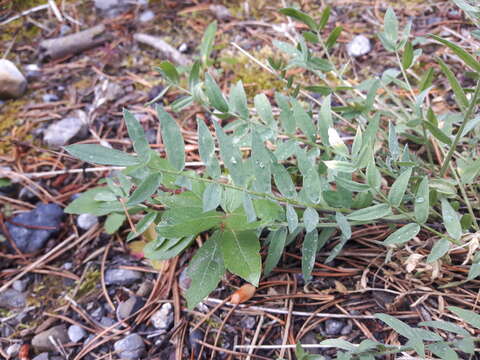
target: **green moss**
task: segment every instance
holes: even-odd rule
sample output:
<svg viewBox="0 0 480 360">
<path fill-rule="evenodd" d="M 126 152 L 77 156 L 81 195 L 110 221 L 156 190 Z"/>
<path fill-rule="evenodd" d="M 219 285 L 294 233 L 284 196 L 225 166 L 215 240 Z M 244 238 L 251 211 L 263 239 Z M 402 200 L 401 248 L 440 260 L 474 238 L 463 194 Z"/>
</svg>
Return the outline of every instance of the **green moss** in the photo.
<svg viewBox="0 0 480 360">
<path fill-rule="evenodd" d="M 86 273 L 82 282 L 79 287 L 76 296 L 76 300 L 80 299 L 85 296 L 89 295 L 92 291 L 98 291 L 97 287 L 99 283 L 100 285 L 101 279 L 101 274 L 99 270 L 91 270 Z"/>
</svg>

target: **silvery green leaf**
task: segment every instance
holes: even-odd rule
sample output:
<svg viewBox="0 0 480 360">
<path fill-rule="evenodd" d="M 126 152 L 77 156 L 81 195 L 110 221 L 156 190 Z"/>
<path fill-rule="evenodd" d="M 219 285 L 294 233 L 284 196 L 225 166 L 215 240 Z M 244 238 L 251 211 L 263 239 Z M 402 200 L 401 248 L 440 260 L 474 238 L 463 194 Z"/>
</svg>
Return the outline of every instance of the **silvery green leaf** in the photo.
<svg viewBox="0 0 480 360">
<path fill-rule="evenodd" d="M 257 94 L 254 98 L 254 102 L 255 108 L 262 121 L 267 125 L 271 125 L 274 124 L 274 120 L 272 108 L 270 103 L 268 99 L 265 94 L 261 93 L 262 94 Z"/>
<path fill-rule="evenodd" d="M 398 138 L 396 132 L 396 128 L 394 124 L 390 120 L 389 124 L 388 143 L 390 154 L 392 158 L 392 159 L 396 160 L 400 154 L 400 150 L 398 142 Z"/>
<path fill-rule="evenodd" d="M 287 229 L 284 227 L 280 228 L 280 229 L 270 232 L 267 239 L 269 244 L 267 256 L 264 267 L 264 275 L 268 276 L 273 269 L 278 263 L 282 255 L 285 245 L 286 238 L 287 234 Z"/>
<path fill-rule="evenodd" d="M 329 141 L 328 130 L 329 128 L 333 127 L 333 123 L 331 109 L 331 94 L 325 97 L 322 103 L 321 109 L 319 114 L 318 125 L 319 134 L 325 145 L 330 145 Z"/>
<path fill-rule="evenodd" d="M 253 130 L 252 135 L 252 156 L 253 172 L 255 176 L 254 189 L 259 192 L 266 193 L 271 193 L 271 156 L 257 132 Z"/>
<path fill-rule="evenodd" d="M 214 183 L 208 183 L 203 193 L 202 204 L 203 212 L 207 212 L 216 209 L 219 205 L 221 200 L 222 194 L 222 188 L 220 184 Z"/>
<path fill-rule="evenodd" d="M 387 237 L 384 242 L 384 246 L 385 245 L 401 244 L 407 242 L 417 235 L 420 230 L 420 226 L 414 222 L 409 224 L 405 225 L 398 229 Z"/>
<path fill-rule="evenodd" d="M 328 263 L 332 261 L 338 256 L 348 240 L 343 234 L 340 237 L 340 242 L 338 242 L 332 250 L 331 250 L 329 255 L 325 261 L 325 263 Z"/>
<path fill-rule="evenodd" d="M 436 356 L 443 360 L 458 360 L 460 359 L 457 354 L 447 343 L 443 342 L 439 342 L 437 343 L 433 343 L 428 345 L 427 348 L 429 350 Z"/>
<path fill-rule="evenodd" d="M 313 231 L 308 232 L 305 236 L 302 246 L 302 273 L 305 281 L 310 281 L 312 271 L 314 267 L 315 260 L 317 248 L 318 238 L 318 233 L 316 229 L 311 230 Z"/>
<path fill-rule="evenodd" d="M 459 217 L 457 213 L 450 204 L 447 199 L 443 198 L 442 197 L 441 202 L 442 217 L 444 222 L 444 225 L 449 235 L 453 238 L 459 240 L 462 234 L 462 230 L 460 221 Z"/>
<path fill-rule="evenodd" d="M 203 65 L 207 64 L 207 62 L 213 49 L 216 31 L 217 31 L 217 22 L 215 21 L 209 24 L 206 29 L 202 38 L 200 45 L 200 54 L 201 60 Z"/>
<path fill-rule="evenodd" d="M 145 133 L 143 128 L 135 117 L 132 113 L 125 109 L 123 111 L 125 123 L 126 123 L 128 133 L 131 140 L 132 140 L 135 151 L 140 158 L 146 159 L 150 152 L 150 148 L 145 136 Z"/>
<path fill-rule="evenodd" d="M 240 79 L 231 89 L 229 98 L 230 108 L 239 115 L 242 120 L 248 120 L 249 116 L 249 108 L 248 110 L 247 100 L 243 84 Z"/>
<path fill-rule="evenodd" d="M 104 146 L 93 144 L 73 144 L 65 147 L 65 150 L 73 156 L 85 162 L 93 163 L 105 165 L 126 166 L 139 165 L 141 161 L 138 157 L 133 156 L 118 150 L 112 149 Z"/>
<path fill-rule="evenodd" d="M 316 137 L 316 130 L 311 117 L 307 112 L 297 100 L 292 100 L 293 107 L 292 107 L 294 119 L 296 124 L 302 131 L 311 141 L 315 141 Z"/>
<path fill-rule="evenodd" d="M 356 167 L 351 163 L 346 161 L 338 160 L 330 160 L 326 161 L 323 161 L 324 163 L 329 169 L 339 171 L 337 172 L 353 173 L 356 169 Z"/>
<path fill-rule="evenodd" d="M 317 168 L 312 166 L 308 171 L 306 175 L 303 180 L 303 187 L 310 201 L 314 203 L 318 203 L 320 199 L 321 186 L 320 179 Z"/>
<path fill-rule="evenodd" d="M 335 176 L 335 180 L 336 184 L 350 191 L 357 192 L 364 192 L 369 191 L 371 187 L 367 184 L 359 183 L 339 176 Z"/>
<path fill-rule="evenodd" d="M 369 221 L 377 219 L 382 218 L 391 214 L 391 207 L 387 204 L 377 204 L 379 205 L 374 205 L 367 208 L 362 209 L 354 211 L 347 216 L 348 220 L 361 221 Z"/>
<path fill-rule="evenodd" d="M 357 127 L 356 134 L 353 141 L 352 148 L 352 156 L 355 161 L 356 159 L 356 158 L 359 154 L 362 148 L 363 142 L 363 136 L 362 131 L 360 127 Z"/>
<path fill-rule="evenodd" d="M 217 179 L 221 174 L 220 166 L 215 154 L 215 147 L 213 138 L 210 131 L 202 119 L 197 119 L 198 136 L 199 152 L 201 160 L 205 164 L 207 173 L 213 178 Z"/>
<path fill-rule="evenodd" d="M 398 20 L 393 9 L 389 7 L 386 12 L 384 18 L 384 33 L 387 38 L 394 44 L 398 41 L 399 31 L 399 25 Z"/>
<path fill-rule="evenodd" d="M 317 249 L 317 253 L 322 248 L 336 231 L 336 228 L 332 227 L 332 228 L 325 227 L 327 228 L 324 228 L 320 231 Z"/>
<path fill-rule="evenodd" d="M 348 154 L 348 150 L 342 139 L 340 137 L 337 132 L 334 128 L 329 128 L 328 131 L 328 137 L 330 145 L 337 154 L 347 156 Z"/>
<path fill-rule="evenodd" d="M 407 338 L 408 339 L 415 339 L 417 336 L 415 329 L 411 327 L 407 324 L 400 320 L 399 320 L 392 316 L 385 314 L 376 313 L 374 316 L 384 322 L 390 327 L 396 331 L 399 334 Z"/>
<path fill-rule="evenodd" d="M 428 218 L 430 209 L 429 198 L 429 190 L 428 177 L 424 176 L 419 185 L 417 191 L 414 202 L 414 211 L 415 217 L 418 222 L 422 224 L 426 222 Z"/>
<path fill-rule="evenodd" d="M 112 234 L 116 232 L 122 225 L 126 219 L 126 215 L 122 213 L 113 212 L 108 215 L 105 222 L 104 227 L 107 234 Z"/>
<path fill-rule="evenodd" d="M 129 198 L 127 205 L 132 206 L 139 204 L 149 199 L 158 189 L 161 183 L 162 176 L 158 173 L 153 173 L 145 178 L 136 189 Z"/>
<path fill-rule="evenodd" d="M 469 336 L 469 333 L 463 328 L 451 322 L 443 321 L 425 321 L 419 323 L 418 326 L 426 326 L 436 328 L 434 329 L 439 329 L 443 330 L 464 336 Z"/>
<path fill-rule="evenodd" d="M 249 223 L 253 222 L 257 220 L 257 216 L 256 213 L 251 197 L 248 193 L 244 192 L 243 199 L 243 206 L 245 213 L 247 217 L 247 222 Z"/>
<path fill-rule="evenodd" d="M 196 253 L 190 261 L 187 271 L 188 276 L 192 281 L 186 293 L 187 304 L 189 309 L 192 309 L 215 289 L 224 274 L 225 270 L 223 256 L 220 250 L 220 232 L 216 231 L 213 235 L 209 237 Z"/>
<path fill-rule="evenodd" d="M 219 111 L 226 114 L 229 110 L 229 106 L 224 97 L 219 87 L 215 81 L 210 74 L 206 73 L 205 76 L 205 93 L 209 100 L 212 107 Z"/>
<path fill-rule="evenodd" d="M 445 255 L 448 251 L 450 248 L 451 243 L 448 239 L 442 238 L 441 237 L 434 245 L 427 259 L 427 263 L 430 263 L 435 261 L 439 259 Z"/>
<path fill-rule="evenodd" d="M 314 230 L 318 224 L 319 222 L 319 217 L 318 213 L 315 209 L 308 207 L 304 212 L 303 216 L 303 220 L 305 228 L 307 232 L 308 233 Z"/>
<path fill-rule="evenodd" d="M 381 186 L 381 181 L 382 179 L 380 171 L 377 168 L 374 161 L 373 156 L 368 164 L 366 173 L 367 177 L 367 182 L 371 188 L 375 190 L 375 191 L 379 191 Z"/>
<path fill-rule="evenodd" d="M 335 217 L 335 219 L 342 233 L 345 237 L 347 240 L 351 238 L 351 227 L 347 219 L 342 213 L 338 212 L 336 212 Z"/>
<path fill-rule="evenodd" d="M 278 161 L 282 161 L 285 160 L 290 157 L 296 152 L 297 148 L 297 143 L 295 139 L 289 139 L 288 141 L 282 142 L 278 145 L 276 151 L 275 149 L 274 154 Z"/>
<path fill-rule="evenodd" d="M 280 109 L 280 121 L 284 129 L 287 134 L 294 134 L 296 128 L 295 121 L 293 116 L 293 112 L 290 107 L 288 97 L 280 93 L 276 92 L 275 95 L 275 100 L 277 104 Z"/>
<path fill-rule="evenodd" d="M 464 309 L 454 306 L 449 306 L 448 309 L 452 312 L 458 316 L 464 321 L 469 324 L 478 329 L 480 329 L 480 316 L 478 313 L 468 310 Z"/>
<path fill-rule="evenodd" d="M 293 199 L 297 197 L 295 186 L 290 175 L 283 165 L 276 163 L 272 163 L 272 171 L 275 183 L 278 189 L 282 195 L 288 198 L 292 198 Z"/>
<path fill-rule="evenodd" d="M 154 212 L 150 212 L 143 217 L 135 226 L 135 231 L 131 231 L 128 235 L 126 239 L 127 243 L 128 242 L 136 238 L 146 231 L 151 224 L 153 223 L 156 218 L 158 214 L 156 211 L 152 211 Z"/>
<path fill-rule="evenodd" d="M 174 119 L 158 104 L 156 107 L 158 117 L 160 121 L 160 127 L 163 141 L 168 160 L 173 167 L 178 170 L 183 170 L 185 163 L 185 147 L 180 128 Z"/>
<path fill-rule="evenodd" d="M 236 185 L 243 186 L 245 182 L 246 176 L 244 170 L 242 156 L 240 151 L 239 146 L 233 144 L 232 138 L 230 136 L 226 135 L 221 126 L 215 120 L 214 124 L 220 148 L 220 153 L 226 167 L 228 169 L 233 180 Z"/>
<path fill-rule="evenodd" d="M 412 168 L 408 168 L 399 175 L 397 179 L 392 185 L 388 194 L 388 200 L 392 206 L 397 207 L 400 205 L 405 194 L 412 172 Z"/>
<path fill-rule="evenodd" d="M 286 215 L 288 226 L 289 232 L 292 233 L 297 229 L 299 222 L 297 213 L 292 205 L 288 204 L 287 203 L 286 210 Z"/>
</svg>

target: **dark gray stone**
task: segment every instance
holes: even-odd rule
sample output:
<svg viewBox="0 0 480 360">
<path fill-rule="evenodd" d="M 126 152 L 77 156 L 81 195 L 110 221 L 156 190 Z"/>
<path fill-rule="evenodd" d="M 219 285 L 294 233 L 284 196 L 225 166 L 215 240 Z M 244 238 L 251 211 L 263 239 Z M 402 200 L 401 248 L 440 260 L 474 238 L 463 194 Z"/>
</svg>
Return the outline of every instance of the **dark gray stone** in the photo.
<svg viewBox="0 0 480 360">
<path fill-rule="evenodd" d="M 40 204 L 33 210 L 19 214 L 12 219 L 13 224 L 7 221 L 7 228 L 11 237 L 21 252 L 28 253 L 34 252 L 43 248 L 47 241 L 58 229 L 64 213 L 61 207 L 56 204 Z M 20 226 L 21 223 L 29 226 L 45 227 L 50 227 L 53 229 L 35 229 L 24 226 Z M 19 224 L 19 225 L 14 225 L 13 223 Z"/>
<path fill-rule="evenodd" d="M 65 325 L 64 324 L 55 326 L 34 336 L 32 340 L 32 345 L 36 351 L 54 351 L 57 349 L 54 345 L 50 340 L 51 336 L 59 344 L 65 344 L 69 342 L 68 331 Z"/>
<path fill-rule="evenodd" d="M 129 285 L 141 279 L 142 279 L 142 273 L 137 271 L 126 269 L 108 269 L 105 274 L 105 283 L 108 285 Z"/>
<path fill-rule="evenodd" d="M 41 353 L 32 359 L 33 360 L 50 360 L 49 354 L 48 352 L 44 352 L 42 353 Z"/>
<path fill-rule="evenodd" d="M 136 296 L 132 296 L 128 299 L 120 303 L 117 309 L 117 317 L 121 320 L 123 320 L 127 318 L 138 311 L 145 305 L 145 301 L 141 298 Z"/>
<path fill-rule="evenodd" d="M 327 319 L 325 323 L 325 330 L 326 334 L 332 336 L 340 334 L 341 331 L 345 325 L 345 322 L 341 320 L 337 319 Z"/>
<path fill-rule="evenodd" d="M 0 293 L 0 308 L 15 309 L 22 308 L 26 306 L 26 299 L 25 295 L 18 291 L 14 289 L 8 289 Z"/>
<path fill-rule="evenodd" d="M 121 359 L 130 360 L 136 360 L 140 359 L 143 355 L 145 351 L 145 345 L 142 338 L 137 334 L 133 333 L 118 341 L 114 343 L 114 349 L 118 354 Z"/>
</svg>

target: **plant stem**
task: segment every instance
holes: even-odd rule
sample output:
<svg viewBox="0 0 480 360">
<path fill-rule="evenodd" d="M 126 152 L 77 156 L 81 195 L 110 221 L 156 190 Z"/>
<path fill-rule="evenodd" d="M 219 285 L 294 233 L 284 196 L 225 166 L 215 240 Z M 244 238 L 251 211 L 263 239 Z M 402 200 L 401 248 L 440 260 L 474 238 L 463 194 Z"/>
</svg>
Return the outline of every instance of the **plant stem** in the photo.
<svg viewBox="0 0 480 360">
<path fill-rule="evenodd" d="M 442 166 L 439 173 L 439 177 L 443 177 L 445 174 L 454 152 L 461 138 L 466 125 L 471 118 L 474 111 L 477 100 L 480 93 L 480 81 L 478 81 L 475 91 L 463 120 L 462 124 L 458 130 L 454 140 L 445 158 Z"/>
</svg>

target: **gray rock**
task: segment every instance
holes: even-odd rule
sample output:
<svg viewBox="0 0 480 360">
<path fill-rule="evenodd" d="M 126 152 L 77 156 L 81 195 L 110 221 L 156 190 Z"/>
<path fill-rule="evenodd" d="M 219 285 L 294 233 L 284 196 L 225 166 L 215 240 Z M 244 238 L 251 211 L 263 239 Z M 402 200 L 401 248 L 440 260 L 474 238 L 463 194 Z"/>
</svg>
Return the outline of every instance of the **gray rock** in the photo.
<svg viewBox="0 0 480 360">
<path fill-rule="evenodd" d="M 341 333 L 341 335 L 346 335 L 350 334 L 353 328 L 353 322 L 350 320 L 348 320 L 346 325 L 342 328 Z"/>
<path fill-rule="evenodd" d="M 371 45 L 370 41 L 366 36 L 362 35 L 356 35 L 352 40 L 352 41 L 347 44 L 347 52 L 350 56 L 355 57 L 365 55 L 371 51 Z"/>
<path fill-rule="evenodd" d="M 134 270 L 124 269 L 108 269 L 105 274 L 105 283 L 108 285 L 129 285 L 141 279 L 142 279 L 142 273 Z"/>
<path fill-rule="evenodd" d="M 81 327 L 77 325 L 71 325 L 68 329 L 68 336 L 70 340 L 71 341 L 75 343 L 86 337 L 87 334 L 85 330 Z"/>
<path fill-rule="evenodd" d="M 103 316 L 100 321 L 100 324 L 105 327 L 109 327 L 113 326 L 116 322 L 114 319 L 104 316 Z"/>
<path fill-rule="evenodd" d="M 0 293 L 0 308 L 13 309 L 22 308 L 26 306 L 26 299 L 25 295 L 18 291 L 14 289 L 8 289 Z"/>
<path fill-rule="evenodd" d="M 229 10 L 229 9 L 222 5 L 211 5 L 210 4 L 209 9 L 219 21 L 223 21 L 228 20 L 233 17 L 232 16 Z"/>
<path fill-rule="evenodd" d="M 151 320 L 154 327 L 160 330 L 166 330 L 170 327 L 173 322 L 173 315 L 172 306 L 170 303 L 166 303 L 161 306 L 161 308 L 152 315 Z"/>
<path fill-rule="evenodd" d="M 49 355 L 49 353 L 48 352 L 45 352 L 41 353 L 32 359 L 33 360 L 50 360 Z"/>
<path fill-rule="evenodd" d="M 76 222 L 78 227 L 83 230 L 88 230 L 90 229 L 97 224 L 98 224 L 98 217 L 94 215 L 85 213 L 87 214 L 83 214 L 79 215 Z"/>
<path fill-rule="evenodd" d="M 12 219 L 12 223 L 7 221 L 7 228 L 11 237 L 21 252 L 28 253 L 38 251 L 45 245 L 47 240 L 57 231 L 64 213 L 61 207 L 56 204 L 40 204 L 33 210 L 19 214 Z M 29 226 L 36 227 L 48 227 L 48 229 L 40 229 L 32 228 Z M 24 224 L 28 226 L 22 226 L 19 224 Z"/>
<path fill-rule="evenodd" d="M 44 142 L 48 145 L 54 147 L 60 147 L 65 145 L 73 138 L 77 136 L 80 137 L 85 135 L 87 131 L 87 117 L 84 111 L 77 111 L 75 116 L 68 117 L 61 120 L 57 122 L 53 123 L 45 130 L 43 138 Z"/>
<path fill-rule="evenodd" d="M 145 351 L 145 345 L 142 338 L 137 334 L 133 333 L 118 341 L 114 343 L 114 349 L 118 354 L 121 359 L 130 360 L 136 360 L 140 359 L 143 355 Z"/>
<path fill-rule="evenodd" d="M 30 282 L 30 278 L 26 277 L 26 278 L 14 281 L 12 285 L 12 287 L 13 289 L 18 291 L 19 292 L 24 292 L 28 286 Z"/>
<path fill-rule="evenodd" d="M 49 338 L 53 338 L 58 344 L 65 344 L 69 342 L 68 331 L 65 325 L 63 324 L 51 328 L 38 334 L 34 336 L 31 342 L 33 347 L 37 351 L 55 351 L 56 348 Z"/>
<path fill-rule="evenodd" d="M 118 319 L 123 320 L 127 318 L 138 311 L 145 305 L 145 301 L 141 298 L 136 296 L 132 296 L 128 299 L 120 303 L 117 309 L 117 315 Z"/>
<path fill-rule="evenodd" d="M 25 91 L 27 87 L 27 82 L 25 78 L 15 65 L 15 64 L 8 60 L 4 59 L 0 59 L 0 98 L 7 99 L 20 97 Z"/>
<path fill-rule="evenodd" d="M 341 320 L 335 319 L 327 319 L 325 323 L 325 332 L 326 334 L 331 336 L 340 334 L 341 331 L 345 325 L 345 322 Z"/>
<path fill-rule="evenodd" d="M 6 353 L 9 358 L 17 356 L 22 345 L 21 343 L 14 343 L 6 348 Z"/>
<path fill-rule="evenodd" d="M 137 0 L 94 0 L 94 4 L 97 10 L 98 10 L 104 15 L 108 17 L 114 17 L 121 14 L 129 9 L 133 5 L 144 5 L 143 1 Z"/>
<path fill-rule="evenodd" d="M 143 23 L 148 22 L 154 19 L 155 18 L 155 14 L 154 12 L 150 10 L 147 10 L 143 12 L 139 15 L 139 21 Z"/>
</svg>

